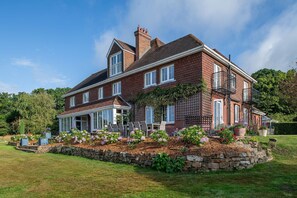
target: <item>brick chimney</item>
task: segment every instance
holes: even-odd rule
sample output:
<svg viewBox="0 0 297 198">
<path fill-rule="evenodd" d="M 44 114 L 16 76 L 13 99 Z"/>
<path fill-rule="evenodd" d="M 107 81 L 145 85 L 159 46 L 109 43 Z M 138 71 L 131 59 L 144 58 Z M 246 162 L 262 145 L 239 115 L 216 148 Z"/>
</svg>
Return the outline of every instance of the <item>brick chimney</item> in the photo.
<svg viewBox="0 0 297 198">
<path fill-rule="evenodd" d="M 150 48 L 151 47 L 150 42 L 151 44 L 151 37 L 148 33 L 148 30 L 139 26 L 138 26 L 136 31 L 134 32 L 135 38 L 136 56 L 136 60 L 140 59 Z"/>
</svg>

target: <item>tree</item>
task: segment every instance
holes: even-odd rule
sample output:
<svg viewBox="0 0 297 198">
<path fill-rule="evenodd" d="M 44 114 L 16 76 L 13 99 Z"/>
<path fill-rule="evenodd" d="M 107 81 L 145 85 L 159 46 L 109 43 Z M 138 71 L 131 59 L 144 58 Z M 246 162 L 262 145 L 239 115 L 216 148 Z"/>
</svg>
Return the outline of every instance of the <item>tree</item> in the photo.
<svg viewBox="0 0 297 198">
<path fill-rule="evenodd" d="M 289 70 L 286 75 L 286 80 L 282 81 L 280 85 L 281 98 L 287 102 L 293 112 L 297 112 L 297 69 L 291 69 L 293 70 Z"/>
<path fill-rule="evenodd" d="M 43 131 L 48 127 L 53 124 L 53 121 L 56 115 L 55 104 L 54 99 L 48 94 L 44 92 L 43 92 L 36 94 L 32 94 L 22 93 L 19 97 L 16 103 L 15 107 L 18 112 L 20 116 L 20 119 L 23 119 L 26 127 L 26 131 L 28 132 L 39 133 Z"/>
<path fill-rule="evenodd" d="M 291 108 L 285 100 L 281 100 L 280 83 L 286 80 L 286 73 L 281 71 L 277 71 L 272 69 L 262 69 L 252 74 L 253 79 L 254 77 L 258 82 L 253 87 L 259 91 L 260 91 L 259 101 L 257 105 L 256 106 L 265 112 L 269 114 L 278 113 L 283 113 L 288 114 L 292 112 Z"/>
</svg>

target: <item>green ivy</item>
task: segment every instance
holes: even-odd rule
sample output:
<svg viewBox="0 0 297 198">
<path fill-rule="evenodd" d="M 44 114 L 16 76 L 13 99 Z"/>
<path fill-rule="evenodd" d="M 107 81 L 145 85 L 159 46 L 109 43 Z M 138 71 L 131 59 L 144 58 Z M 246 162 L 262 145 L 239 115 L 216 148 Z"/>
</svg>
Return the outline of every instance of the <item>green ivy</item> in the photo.
<svg viewBox="0 0 297 198">
<path fill-rule="evenodd" d="M 156 110 L 159 107 L 168 105 L 173 104 L 177 101 L 181 99 L 187 99 L 191 96 L 195 95 L 195 94 L 206 90 L 206 84 L 203 80 L 198 84 L 190 84 L 192 83 L 184 84 L 178 84 L 177 86 L 168 88 L 164 88 L 156 87 L 153 91 L 146 93 L 143 92 L 138 94 L 136 100 L 135 98 L 135 102 L 139 107 L 142 106 L 151 106 L 155 108 Z"/>
</svg>

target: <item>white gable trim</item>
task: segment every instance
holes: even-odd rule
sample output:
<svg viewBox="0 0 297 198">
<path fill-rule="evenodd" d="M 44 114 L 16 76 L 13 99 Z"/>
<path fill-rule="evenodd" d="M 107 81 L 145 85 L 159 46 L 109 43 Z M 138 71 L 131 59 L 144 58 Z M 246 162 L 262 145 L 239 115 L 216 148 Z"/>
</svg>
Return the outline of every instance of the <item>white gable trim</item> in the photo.
<svg viewBox="0 0 297 198">
<path fill-rule="evenodd" d="M 212 56 L 226 65 L 230 64 L 232 68 L 232 69 L 245 77 L 253 82 L 257 83 L 257 81 L 245 72 L 229 61 L 227 60 L 219 54 L 204 44 L 204 45 L 199 46 L 172 56 L 166 58 L 149 64 L 120 74 L 109 78 L 103 81 L 94 84 L 69 93 L 63 95 L 64 98 L 89 89 L 105 84 L 109 82 L 115 81 L 127 76 L 146 70 L 150 69 L 155 67 L 181 58 L 195 53 L 203 51 L 206 52 Z"/>
<path fill-rule="evenodd" d="M 123 48 L 116 40 L 117 39 L 113 39 L 113 40 L 106 55 L 107 58 L 110 54 L 110 50 L 111 51 L 113 45 L 116 44 L 119 46 L 122 51 L 128 52 L 132 54 L 136 54 L 132 52 Z"/>
</svg>

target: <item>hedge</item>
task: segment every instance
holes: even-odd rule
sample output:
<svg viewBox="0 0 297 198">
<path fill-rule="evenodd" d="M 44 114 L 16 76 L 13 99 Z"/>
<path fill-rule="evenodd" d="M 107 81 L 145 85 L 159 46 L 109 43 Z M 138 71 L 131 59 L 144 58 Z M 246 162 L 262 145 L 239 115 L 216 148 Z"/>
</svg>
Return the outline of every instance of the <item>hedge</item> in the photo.
<svg viewBox="0 0 297 198">
<path fill-rule="evenodd" d="M 275 129 L 274 133 L 277 134 L 281 135 L 292 134 L 297 134 L 297 122 L 293 122 L 295 123 L 273 123 L 273 125 Z"/>
</svg>

